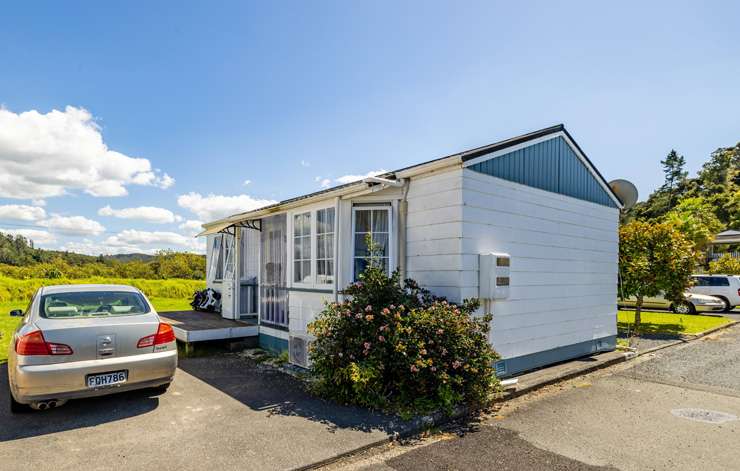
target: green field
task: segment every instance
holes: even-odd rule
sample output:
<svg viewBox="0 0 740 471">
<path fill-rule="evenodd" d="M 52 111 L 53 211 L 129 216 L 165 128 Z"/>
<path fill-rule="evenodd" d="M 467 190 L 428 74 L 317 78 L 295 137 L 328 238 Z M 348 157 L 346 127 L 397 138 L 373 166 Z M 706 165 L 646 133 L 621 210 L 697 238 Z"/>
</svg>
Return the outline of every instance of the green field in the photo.
<svg viewBox="0 0 740 471">
<path fill-rule="evenodd" d="M 705 331 L 732 322 L 728 318 L 720 316 L 700 315 L 693 314 L 691 315 L 677 314 L 669 312 L 643 311 L 641 314 L 641 327 L 640 332 L 643 334 L 659 334 L 670 335 L 697 334 Z M 620 310 L 618 313 L 618 330 L 623 333 L 632 332 L 634 329 L 634 318 L 635 312 L 632 310 Z"/>
<path fill-rule="evenodd" d="M 141 290 L 150 298 L 189 299 L 196 290 L 201 290 L 205 288 L 205 281 L 200 280 L 174 279 L 161 280 L 97 277 L 73 279 L 69 278 L 57 278 L 53 279 L 39 278 L 19 279 L 0 276 L 0 303 L 18 300 L 29 299 L 40 286 L 67 284 L 120 284 L 133 286 Z"/>
<path fill-rule="evenodd" d="M 7 361 L 7 355 L 10 339 L 14 330 L 20 321 L 20 318 L 10 317 L 9 312 L 14 309 L 25 309 L 28 303 L 28 299 L 16 301 L 0 301 L 0 363 Z M 155 309 L 159 312 L 191 309 L 189 303 L 191 297 L 171 298 L 153 296 L 149 298 Z M 141 280 L 145 282 L 151 280 Z"/>
</svg>

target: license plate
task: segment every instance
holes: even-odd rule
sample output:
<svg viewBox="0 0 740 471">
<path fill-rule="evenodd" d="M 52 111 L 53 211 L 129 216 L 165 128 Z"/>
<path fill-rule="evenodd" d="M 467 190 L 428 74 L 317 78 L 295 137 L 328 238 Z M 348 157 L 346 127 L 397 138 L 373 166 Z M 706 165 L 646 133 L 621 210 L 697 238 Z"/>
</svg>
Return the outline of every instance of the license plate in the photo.
<svg viewBox="0 0 740 471">
<path fill-rule="evenodd" d="M 118 384 L 125 383 L 127 379 L 127 371 L 117 371 L 115 372 L 106 373 L 91 375 L 86 376 L 87 387 L 94 388 L 110 386 Z"/>
</svg>

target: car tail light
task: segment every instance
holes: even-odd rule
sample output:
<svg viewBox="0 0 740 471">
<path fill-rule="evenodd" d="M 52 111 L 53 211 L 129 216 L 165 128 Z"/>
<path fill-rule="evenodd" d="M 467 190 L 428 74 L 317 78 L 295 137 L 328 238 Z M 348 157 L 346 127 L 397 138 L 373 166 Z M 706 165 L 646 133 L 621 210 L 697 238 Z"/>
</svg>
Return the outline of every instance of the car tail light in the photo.
<svg viewBox="0 0 740 471">
<path fill-rule="evenodd" d="M 738 292 L 738 296 L 740 296 L 740 289 L 738 289 L 737 292 Z"/>
<path fill-rule="evenodd" d="M 55 343 L 46 342 L 43 335 L 42 331 L 37 330 L 23 336 L 18 339 L 15 346 L 15 350 L 17 354 L 26 356 L 37 355 L 69 355 L 73 354 L 73 350 L 68 345 Z"/>
<path fill-rule="evenodd" d="M 160 323 L 156 334 L 147 336 L 140 339 L 137 344 L 137 348 L 151 347 L 157 345 L 169 343 L 175 340 L 175 335 L 171 325 L 164 323 Z"/>
</svg>

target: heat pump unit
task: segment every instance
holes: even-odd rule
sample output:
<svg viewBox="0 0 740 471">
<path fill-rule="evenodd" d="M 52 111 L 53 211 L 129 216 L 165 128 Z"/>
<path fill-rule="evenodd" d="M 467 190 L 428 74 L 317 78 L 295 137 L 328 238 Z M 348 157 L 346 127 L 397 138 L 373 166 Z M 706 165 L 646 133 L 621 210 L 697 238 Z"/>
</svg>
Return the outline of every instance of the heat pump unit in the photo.
<svg viewBox="0 0 740 471">
<path fill-rule="evenodd" d="M 309 369 L 311 366 L 309 355 L 309 351 L 310 345 L 314 338 L 313 336 L 306 334 L 294 334 L 289 336 L 289 362 L 294 365 L 304 368 Z"/>
</svg>

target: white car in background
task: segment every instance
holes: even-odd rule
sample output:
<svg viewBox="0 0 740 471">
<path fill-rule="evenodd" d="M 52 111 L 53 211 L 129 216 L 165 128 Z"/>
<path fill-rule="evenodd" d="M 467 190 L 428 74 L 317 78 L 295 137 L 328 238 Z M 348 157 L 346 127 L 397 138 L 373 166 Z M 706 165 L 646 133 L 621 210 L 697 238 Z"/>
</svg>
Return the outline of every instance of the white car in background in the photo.
<svg viewBox="0 0 740 471">
<path fill-rule="evenodd" d="M 697 274 L 691 277 L 695 285 L 688 290 L 692 293 L 714 296 L 722 300 L 725 305 L 723 310 L 727 312 L 731 310 L 736 306 L 740 305 L 740 280 L 737 276 L 712 274 L 712 275 Z"/>
<path fill-rule="evenodd" d="M 20 412 L 29 407 L 43 410 L 59 406 L 68 400 L 109 394 L 134 389 L 155 388 L 162 392 L 167 389 L 175 374 L 178 359 L 175 335 L 171 326 L 161 322 L 159 316 L 141 291 L 133 287 L 120 285 L 61 285 L 40 288 L 34 295 L 25 313 L 19 310 L 11 311 L 10 316 L 24 317 L 10 342 L 8 368 L 11 412 Z"/>
</svg>

